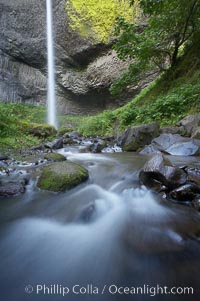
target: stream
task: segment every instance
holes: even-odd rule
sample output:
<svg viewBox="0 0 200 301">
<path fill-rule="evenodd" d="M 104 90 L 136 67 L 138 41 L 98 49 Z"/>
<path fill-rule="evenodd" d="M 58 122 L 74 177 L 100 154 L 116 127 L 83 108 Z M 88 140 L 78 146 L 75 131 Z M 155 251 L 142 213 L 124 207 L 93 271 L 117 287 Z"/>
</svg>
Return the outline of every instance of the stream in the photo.
<svg viewBox="0 0 200 301">
<path fill-rule="evenodd" d="M 0 232 L 1 239 L 0 246 L 0 289 L 2 300 L 9 301 L 47 300 L 92 301 L 101 300 L 105 301 L 120 300 L 159 300 L 163 297 L 167 300 L 197 300 L 200 292 L 200 246 L 199 242 L 200 228 L 200 214 L 192 208 L 172 203 L 159 197 L 138 184 L 138 172 L 147 160 L 146 156 L 129 153 L 101 154 L 79 153 L 77 149 L 67 152 L 63 149 L 61 153 L 65 154 L 68 160 L 82 164 L 89 170 L 90 177 L 88 181 L 65 193 L 50 193 L 37 189 L 35 180 L 30 181 L 25 194 L 14 198 L 0 199 L 0 213 L 1 217 Z M 154 294 L 153 287 L 192 287 L 194 291 L 193 295 L 183 294 Z M 123 288 L 144 287 L 152 288 L 151 293 L 135 294 L 128 292 L 124 294 Z M 178 164 L 184 164 L 186 159 L 179 157 Z M 42 291 L 42 285 L 46 285 L 51 291 Z M 197 160 L 193 158 L 187 158 L 197 165 Z M 66 295 L 61 294 L 64 286 Z"/>
</svg>

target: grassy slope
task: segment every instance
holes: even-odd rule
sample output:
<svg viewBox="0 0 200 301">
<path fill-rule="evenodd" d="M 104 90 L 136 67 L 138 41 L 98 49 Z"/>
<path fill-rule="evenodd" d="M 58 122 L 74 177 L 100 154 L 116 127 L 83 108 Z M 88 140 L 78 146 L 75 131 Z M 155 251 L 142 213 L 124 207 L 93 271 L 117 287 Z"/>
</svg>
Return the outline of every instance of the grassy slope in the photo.
<svg viewBox="0 0 200 301">
<path fill-rule="evenodd" d="M 38 123 L 43 123 L 45 119 L 46 111 L 44 107 L 33 106 L 13 103 L 8 103 L 0 102 L 0 151 L 18 150 L 30 147 L 36 145 L 40 143 L 39 139 L 28 134 L 27 133 L 27 129 L 29 125 L 33 122 Z"/>
</svg>

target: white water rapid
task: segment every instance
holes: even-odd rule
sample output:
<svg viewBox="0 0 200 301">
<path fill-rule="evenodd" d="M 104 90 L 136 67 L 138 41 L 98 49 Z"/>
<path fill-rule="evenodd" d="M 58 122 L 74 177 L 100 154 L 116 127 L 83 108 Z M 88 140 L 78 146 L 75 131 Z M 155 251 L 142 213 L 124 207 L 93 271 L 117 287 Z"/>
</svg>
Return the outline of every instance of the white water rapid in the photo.
<svg viewBox="0 0 200 301">
<path fill-rule="evenodd" d="M 56 116 L 56 104 L 55 85 L 55 73 L 54 58 L 53 37 L 53 28 L 52 23 L 53 25 L 52 5 L 52 0 L 46 0 L 47 21 L 47 41 L 48 61 L 48 124 L 53 125 L 51 126 L 57 127 Z"/>
</svg>

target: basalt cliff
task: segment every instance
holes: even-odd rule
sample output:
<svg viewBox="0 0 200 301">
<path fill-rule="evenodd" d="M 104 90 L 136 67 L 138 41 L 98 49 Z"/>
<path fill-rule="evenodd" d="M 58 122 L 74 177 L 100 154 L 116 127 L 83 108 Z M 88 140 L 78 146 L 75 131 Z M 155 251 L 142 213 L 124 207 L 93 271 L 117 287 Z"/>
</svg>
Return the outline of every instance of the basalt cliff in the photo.
<svg viewBox="0 0 200 301">
<path fill-rule="evenodd" d="M 125 103 L 129 100 L 145 86 L 150 81 L 145 79 L 133 87 L 129 87 L 123 94 L 116 97 L 111 96 L 109 89 L 111 82 L 121 74 L 127 68 L 128 63 L 120 61 L 112 49 L 112 45 L 99 43 L 81 37 L 78 33 L 72 32 L 69 25 L 69 19 L 65 8 L 66 0 L 53 0 L 55 43 L 56 69 L 56 75 L 58 107 L 60 111 L 65 114 L 91 114 L 96 113 L 104 109 L 115 108 Z M 47 62 L 46 31 L 46 0 L 0 0 L 0 24 L 1 28 L 0 35 L 0 100 L 3 101 L 42 104 L 46 103 Z"/>
</svg>

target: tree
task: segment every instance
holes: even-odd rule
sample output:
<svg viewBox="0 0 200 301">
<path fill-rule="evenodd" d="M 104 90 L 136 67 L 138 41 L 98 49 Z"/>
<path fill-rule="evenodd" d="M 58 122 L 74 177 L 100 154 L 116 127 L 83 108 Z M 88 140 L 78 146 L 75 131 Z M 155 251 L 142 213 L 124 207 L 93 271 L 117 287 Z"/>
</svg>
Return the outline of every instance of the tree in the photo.
<svg viewBox="0 0 200 301">
<path fill-rule="evenodd" d="M 129 66 L 129 71 L 122 76 L 116 83 L 114 83 L 111 89 L 113 93 L 118 93 L 126 86 L 134 81 L 136 81 L 140 78 L 143 71 L 154 70 L 164 71 L 170 67 L 172 67 L 177 64 L 178 58 L 180 53 L 194 38 L 200 29 L 200 0 L 140 0 L 139 3 L 140 9 L 143 13 L 141 20 L 137 23 L 131 23 L 122 18 L 118 18 L 115 34 L 119 37 L 114 47 L 121 59 L 130 59 L 134 62 Z M 134 0 L 130 1 L 134 5 Z"/>
<path fill-rule="evenodd" d="M 77 30 L 81 35 L 86 37 L 90 37 L 95 40 L 102 42 L 107 42 L 112 34 L 114 29 L 115 23 L 117 17 L 122 17 L 128 22 L 132 22 L 139 12 L 137 10 L 138 5 L 137 4 L 138 0 L 134 2 L 130 8 L 130 4 L 129 0 L 68 0 L 66 5 L 66 9 L 68 14 L 70 18 L 70 25 L 73 30 Z"/>
</svg>

